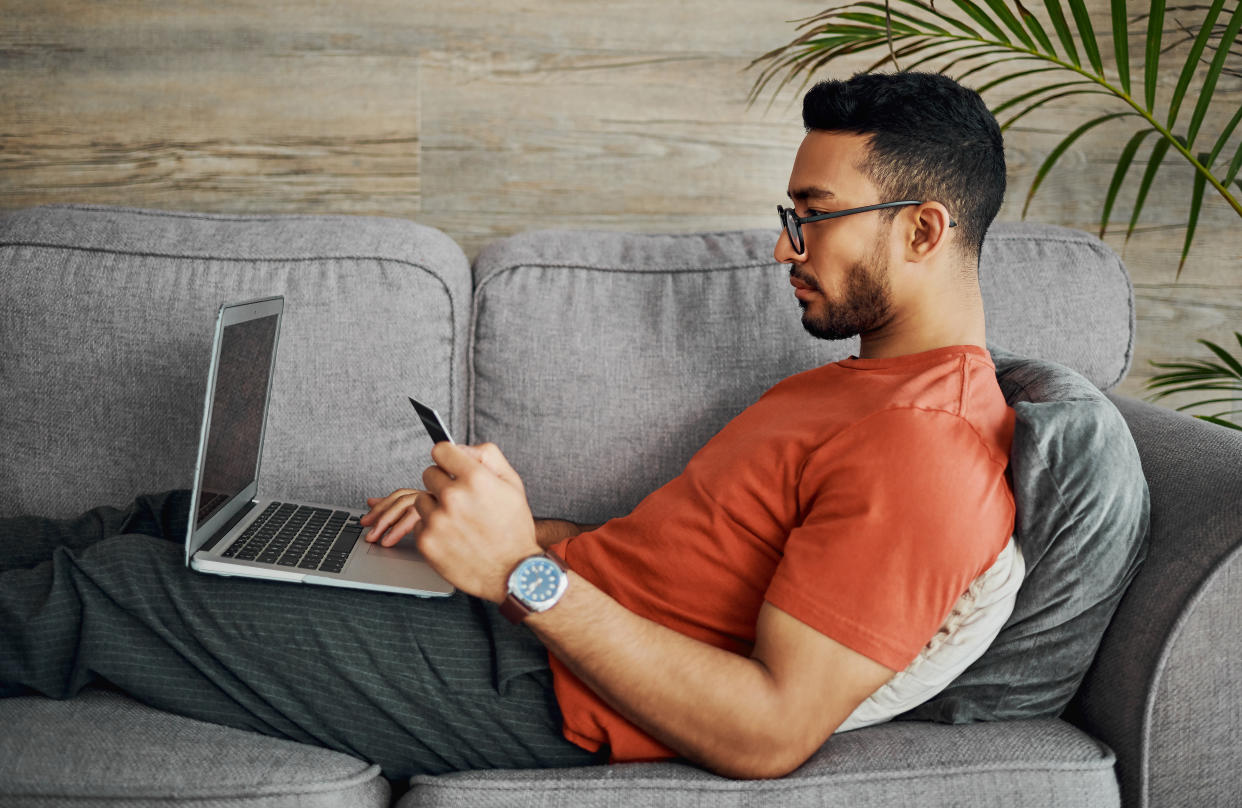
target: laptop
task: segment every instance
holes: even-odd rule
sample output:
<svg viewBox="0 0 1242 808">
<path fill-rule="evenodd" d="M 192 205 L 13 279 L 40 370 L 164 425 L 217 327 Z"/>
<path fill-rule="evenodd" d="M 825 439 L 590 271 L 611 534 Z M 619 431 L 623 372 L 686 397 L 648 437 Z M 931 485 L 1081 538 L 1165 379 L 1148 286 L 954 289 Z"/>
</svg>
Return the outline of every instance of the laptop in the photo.
<svg viewBox="0 0 1242 808">
<path fill-rule="evenodd" d="M 284 298 L 279 296 L 221 305 L 217 316 L 185 545 L 186 565 L 202 573 L 392 592 L 429 597 L 450 596 L 455 588 L 432 569 L 408 537 L 390 549 L 366 542 L 359 519 L 367 509 L 268 498 L 260 495 L 260 467 Z"/>
</svg>

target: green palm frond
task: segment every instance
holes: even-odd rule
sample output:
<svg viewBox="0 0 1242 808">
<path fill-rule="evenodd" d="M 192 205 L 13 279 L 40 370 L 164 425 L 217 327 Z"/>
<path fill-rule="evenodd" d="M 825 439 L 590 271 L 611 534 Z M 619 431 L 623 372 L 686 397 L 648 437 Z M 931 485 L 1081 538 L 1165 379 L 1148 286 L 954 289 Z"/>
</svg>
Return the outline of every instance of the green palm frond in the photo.
<svg viewBox="0 0 1242 808">
<path fill-rule="evenodd" d="M 1212 391 L 1232 394 L 1224 397 L 1194 401 L 1176 408 L 1180 411 L 1212 404 L 1229 404 L 1242 407 L 1242 362 L 1220 346 L 1207 340 L 1199 339 L 1200 343 L 1209 349 L 1219 361 L 1195 360 L 1168 363 L 1150 362 L 1151 365 L 1165 371 L 1149 378 L 1146 384 L 1147 391 L 1155 393 L 1147 398 L 1154 401 L 1179 393 Z M 1242 430 L 1242 425 L 1227 419 L 1238 417 L 1238 413 L 1232 407 L 1210 415 L 1196 415 L 1197 418 L 1231 428 Z M 1235 336 L 1242 350 L 1242 333 L 1235 332 Z"/>
<path fill-rule="evenodd" d="M 1206 30 L 1210 39 L 1218 39 L 1224 34 L 1227 27 L 1225 23 L 1218 22 L 1212 26 L 1208 26 L 1205 20 L 1199 31 L 1196 31 L 1176 16 L 1178 12 L 1187 12 L 1197 19 L 1198 13 L 1207 11 L 1211 7 L 1204 5 L 1181 5 L 1168 7 L 1168 11 L 1174 14 L 1173 23 L 1179 36 L 1173 38 L 1163 45 L 1162 52 L 1168 52 L 1188 43 L 1194 42 L 1201 33 Z M 1234 62 L 1223 70 L 1223 74 L 1242 78 L 1242 62 Z M 1235 42 L 1230 49 L 1231 59 L 1242 60 L 1242 43 Z M 1132 19 L 1132 23 L 1145 19 L 1147 15 L 1141 15 Z M 1207 59 L 1202 59 L 1204 64 L 1208 63 Z"/>
<path fill-rule="evenodd" d="M 1040 76 L 1041 87 L 989 103 L 996 115 L 1020 108 L 1001 123 L 1004 128 L 1060 98 L 1087 93 L 1111 96 L 1118 111 L 1098 116 L 1067 133 L 1040 166 L 1024 202 L 1023 217 L 1040 185 L 1072 143 L 1094 127 L 1125 118 L 1140 124 L 1122 142 L 1099 222 L 1101 238 L 1105 234 L 1114 205 L 1132 172 L 1145 161 L 1126 235 L 1132 234 L 1158 169 L 1171 151 L 1183 157 L 1194 172 L 1185 239 L 1177 271 L 1179 278 L 1190 250 L 1205 195 L 1210 186 L 1242 217 L 1242 205 L 1229 189 L 1242 186 L 1242 138 L 1234 138 L 1242 122 L 1242 109 L 1237 109 L 1209 147 L 1195 142 L 1213 111 L 1214 91 L 1222 75 L 1239 75 L 1242 2 L 1231 9 L 1221 0 L 1205 5 L 1166 6 L 1164 0 L 1151 0 L 1147 12 L 1130 20 L 1124 0 L 1110 0 L 1112 53 L 1104 54 L 1083 0 L 1043 0 L 1049 29 L 1018 0 L 942 0 L 939 8 L 924 0 L 862 0 L 830 8 L 797 22 L 802 35 L 752 61 L 747 70 L 765 64 L 748 95 L 748 104 L 755 103 L 774 79 L 783 74 L 771 102 L 787 85 L 801 77 L 804 90 L 818 70 L 837 58 L 883 48 L 869 71 L 890 65 L 898 69 L 934 69 L 958 79 L 985 79 L 974 88 L 988 99 L 1010 82 Z M 1177 26 L 1177 45 L 1190 45 L 1165 109 L 1156 109 L 1160 57 L 1165 54 L 1164 25 L 1171 13 Z M 1130 27 L 1141 41 L 1145 65 L 1141 76 L 1130 76 Z M 1184 23 L 1185 15 L 1195 16 L 1195 26 Z M 1148 148 L 1146 161 L 1136 158 Z M 1106 54 L 1113 64 L 1105 71 Z"/>
</svg>

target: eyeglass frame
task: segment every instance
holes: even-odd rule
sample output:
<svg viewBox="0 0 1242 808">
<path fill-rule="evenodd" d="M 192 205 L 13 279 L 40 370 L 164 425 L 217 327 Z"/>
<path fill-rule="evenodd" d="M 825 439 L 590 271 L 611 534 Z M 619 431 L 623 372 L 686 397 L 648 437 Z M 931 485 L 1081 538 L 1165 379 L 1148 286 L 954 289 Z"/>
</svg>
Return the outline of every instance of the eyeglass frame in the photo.
<svg viewBox="0 0 1242 808">
<path fill-rule="evenodd" d="M 805 217 L 798 216 L 795 210 L 781 205 L 777 206 L 782 228 L 790 238 L 791 245 L 798 255 L 802 255 L 806 248 L 801 228 L 801 224 L 841 217 L 859 213 L 888 208 L 923 204 L 923 201 L 907 200 L 881 203 L 839 211 L 823 213 Z M 949 227 L 956 227 L 957 223 L 950 217 Z M 792 220 L 794 230 L 789 228 Z"/>
</svg>

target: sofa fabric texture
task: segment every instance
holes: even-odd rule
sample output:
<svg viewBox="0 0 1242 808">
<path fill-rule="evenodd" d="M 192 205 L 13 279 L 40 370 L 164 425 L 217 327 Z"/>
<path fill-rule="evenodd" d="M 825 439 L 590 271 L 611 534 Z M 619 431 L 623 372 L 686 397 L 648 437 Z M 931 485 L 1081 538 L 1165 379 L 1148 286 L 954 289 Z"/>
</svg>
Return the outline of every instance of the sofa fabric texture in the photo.
<svg viewBox="0 0 1242 808">
<path fill-rule="evenodd" d="M 451 239 L 412 222 L 362 217 L 225 216 L 74 206 L 0 213 L 0 442 L 15 460 L 0 466 L 0 514 L 73 515 L 103 503 L 124 504 L 138 492 L 188 486 L 199 425 L 212 319 L 220 302 L 282 293 L 301 323 L 286 319 L 263 474 L 286 493 L 317 501 L 353 502 L 409 484 L 426 463 L 428 443 L 404 396 L 411 395 L 440 409 L 458 439 L 497 441 L 524 478 L 535 514 L 598 522 L 624 513 L 643 495 L 679 471 L 689 454 L 779 378 L 856 353 L 857 342 L 821 343 L 802 331 L 785 269 L 772 260 L 775 229 L 671 236 L 557 231 L 521 234 L 486 247 L 471 267 Z M 471 772 L 416 779 L 400 805 L 750 804 L 959 804 L 1199 806 L 1242 792 L 1232 741 L 1242 726 L 1236 610 L 1242 561 L 1242 435 L 1124 397 L 1110 396 L 1133 434 L 1151 492 L 1149 553 L 1119 604 L 1065 718 L 957 724 L 900 720 L 837 735 L 796 773 L 777 781 L 733 782 L 680 762 L 513 772 Z M 1118 257 L 1088 234 L 1038 224 L 994 224 L 982 253 L 981 278 L 991 342 L 1017 355 L 1062 363 L 1105 391 L 1122 379 L 1131 362 L 1134 323 L 1131 287 Z M 122 805 L 142 799 L 132 769 L 107 764 L 144 759 L 151 738 L 184 731 L 198 744 L 211 729 L 107 692 L 124 710 L 99 713 L 88 693 L 64 702 L 29 697 L 1 701 L 3 727 L 57 726 L 61 745 L 46 752 L 38 793 L 69 793 L 90 769 L 104 798 L 79 803 Z M 234 805 L 317 805 L 299 785 L 368 771 L 369 762 L 291 757 L 274 739 L 219 727 L 239 737 L 219 765 L 238 772 L 297 772 L 283 798 L 263 780 L 238 778 Z M 0 774 L 25 767 L 21 740 L 0 745 Z M 182 758 L 161 758 L 158 749 L 147 759 L 167 762 L 169 778 L 203 783 Z M 385 804 L 378 789 L 335 804 Z M 0 803 L 12 804 L 10 778 L 0 775 Z M 165 804 L 215 805 L 172 794 Z"/>
<path fill-rule="evenodd" d="M 391 788 L 376 766 L 338 752 L 160 712 L 112 691 L 92 689 L 72 700 L 73 710 L 65 709 L 68 703 L 37 697 L 0 698 L 0 803 L 7 808 L 64 808 L 104 804 L 118 808 L 143 808 L 157 804 L 186 804 L 201 808 L 273 808 L 295 804 L 309 808 L 388 806 Z"/>
<path fill-rule="evenodd" d="M 1238 627 L 1242 564 L 1242 434 L 1167 409 L 1120 396 L 1109 396 L 1124 416 L 1137 443 L 1152 497 L 1148 556 L 1122 600 L 1102 640 L 1099 651 L 1067 715 L 1118 753 L 1117 772 L 1127 806 L 1184 806 L 1192 808 L 1235 801 L 1242 792 L 1242 767 L 1238 767 L 1238 738 L 1242 732 L 1242 647 Z"/>
<path fill-rule="evenodd" d="M 1113 806 L 1119 804 L 1111 751 L 1074 727 L 1054 719 L 954 726 L 898 721 L 838 735 L 798 769 L 780 780 L 734 781 L 682 763 L 670 762 L 587 767 L 561 771 L 478 772 L 411 778 L 411 790 L 398 802 L 398 808 L 510 808 L 514 806 L 547 806 L 551 808 L 602 808 L 606 806 L 669 805 L 687 808 L 730 806 L 848 806 L 852 808 L 891 808 L 896 805 L 916 804 L 923 808 L 970 806 L 1042 807 Z"/>
<path fill-rule="evenodd" d="M 1083 231 L 1034 223 L 995 223 L 987 232 L 979 262 L 979 280 L 986 311 L 988 343 L 1002 347 L 1016 356 L 1042 359 L 1073 369 L 1101 390 L 1109 391 L 1122 381 L 1132 365 L 1136 323 L 1132 285 L 1122 261 L 1105 243 Z"/>
<path fill-rule="evenodd" d="M 409 393 L 435 407 L 455 426 L 465 422 L 465 367 L 470 291 L 469 265 L 458 245 L 437 230 L 406 221 L 342 216 L 246 217 L 83 207 L 47 207 L 0 215 L 0 264 L 4 265 L 0 334 L 0 407 L 6 462 L 0 465 L 0 516 L 30 513 L 66 518 L 101 504 L 124 504 L 140 493 L 191 487 L 215 317 L 220 303 L 284 294 L 286 304 L 261 467 L 264 494 L 361 505 L 366 497 L 405 485 L 431 445 L 404 397 Z M 48 463 L 52 457 L 74 458 L 72 463 Z"/>
</svg>

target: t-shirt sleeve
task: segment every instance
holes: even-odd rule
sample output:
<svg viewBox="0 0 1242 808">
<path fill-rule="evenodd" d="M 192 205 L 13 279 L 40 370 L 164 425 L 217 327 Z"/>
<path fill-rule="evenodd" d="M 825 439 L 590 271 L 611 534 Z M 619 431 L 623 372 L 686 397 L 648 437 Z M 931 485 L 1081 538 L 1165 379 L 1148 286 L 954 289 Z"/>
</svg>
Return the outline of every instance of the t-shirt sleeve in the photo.
<svg viewBox="0 0 1242 808">
<path fill-rule="evenodd" d="M 798 492 L 801 522 L 791 533 L 765 599 L 776 607 L 848 647 L 892 669 L 902 671 L 934 635 L 962 593 L 993 562 L 1013 531 L 1013 498 L 1004 474 L 1007 459 L 995 457 L 968 420 L 940 409 L 898 408 L 880 411 L 844 430 L 810 455 L 800 477 Z"/>
</svg>

